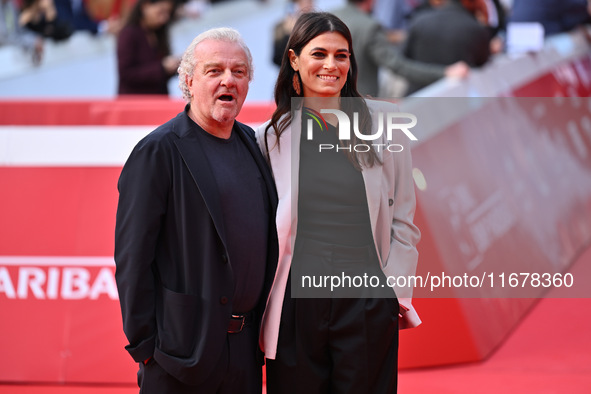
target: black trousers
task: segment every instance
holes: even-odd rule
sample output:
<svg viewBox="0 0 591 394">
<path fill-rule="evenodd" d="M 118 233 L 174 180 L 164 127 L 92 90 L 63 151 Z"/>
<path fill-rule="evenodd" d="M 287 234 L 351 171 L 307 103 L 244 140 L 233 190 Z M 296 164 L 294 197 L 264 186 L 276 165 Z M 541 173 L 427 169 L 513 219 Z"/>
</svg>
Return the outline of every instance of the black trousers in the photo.
<svg viewBox="0 0 591 394">
<path fill-rule="evenodd" d="M 227 334 L 227 345 L 224 353 L 214 369 L 214 373 L 204 382 L 197 386 L 188 385 L 181 382 L 163 370 L 154 358 L 150 359 L 146 365 L 141 364 L 138 373 L 138 385 L 140 389 L 140 394 L 234 394 L 238 393 L 251 394 L 262 394 L 262 367 L 257 357 L 258 341 L 258 330 L 256 326 L 245 326 L 240 333 Z"/>
<path fill-rule="evenodd" d="M 295 298 L 291 296 L 292 280 L 298 276 L 290 276 L 283 305 L 276 360 L 267 360 L 267 393 L 272 394 L 324 394 L 364 394 L 397 393 L 398 343 L 398 302 L 394 295 L 380 298 Z M 359 256 L 366 267 L 352 269 L 357 273 L 366 269 L 371 274 L 378 274 L 375 268 L 380 271 L 377 260 L 368 262 L 366 251 L 375 248 L 353 248 L 334 246 L 327 247 L 318 242 L 306 242 L 303 248 L 301 242 L 296 247 L 292 268 L 301 271 L 298 260 L 304 259 L 313 266 L 331 263 L 330 271 L 335 273 L 335 262 L 345 261 L 347 267 L 353 266 L 352 261 Z"/>
</svg>

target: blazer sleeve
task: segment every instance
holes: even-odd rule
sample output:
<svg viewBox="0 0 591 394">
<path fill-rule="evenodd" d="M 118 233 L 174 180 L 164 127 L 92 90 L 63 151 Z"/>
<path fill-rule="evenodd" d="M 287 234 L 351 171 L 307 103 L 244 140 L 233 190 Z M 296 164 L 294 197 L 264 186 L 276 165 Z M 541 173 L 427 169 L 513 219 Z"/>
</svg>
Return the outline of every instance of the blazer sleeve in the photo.
<svg viewBox="0 0 591 394">
<path fill-rule="evenodd" d="M 115 245 L 116 278 L 122 313 L 124 331 L 129 342 L 126 348 L 135 361 L 142 362 L 153 355 L 157 330 L 155 310 L 157 278 L 155 272 L 156 247 L 166 212 L 168 193 L 170 186 L 170 160 L 167 159 L 168 153 L 160 141 L 155 141 L 148 136 L 135 147 L 123 168 L 118 184 L 119 198 L 116 218 Z"/>
<path fill-rule="evenodd" d="M 418 261 L 418 252 L 416 246 L 420 239 L 421 234 L 418 228 L 413 222 L 416 206 L 416 200 L 414 184 L 412 176 L 412 163 L 409 140 L 405 135 L 395 141 L 404 147 L 403 152 L 391 153 L 393 157 L 394 189 L 393 204 L 391 208 L 392 217 L 390 250 L 388 258 L 387 265 L 393 264 L 397 275 L 407 277 L 415 275 Z M 398 295 L 398 302 L 409 310 L 399 320 L 400 329 L 416 327 L 422 322 L 413 307 L 411 302 L 413 288 L 403 288 Z"/>
<path fill-rule="evenodd" d="M 414 83 L 423 84 L 430 84 L 445 76 L 445 67 L 437 65 L 411 60 L 407 58 L 389 41 L 383 28 L 377 23 L 372 27 L 370 35 L 372 38 L 367 41 L 368 45 L 366 53 L 370 56 L 375 63 L 382 67 L 384 67 Z"/>
</svg>

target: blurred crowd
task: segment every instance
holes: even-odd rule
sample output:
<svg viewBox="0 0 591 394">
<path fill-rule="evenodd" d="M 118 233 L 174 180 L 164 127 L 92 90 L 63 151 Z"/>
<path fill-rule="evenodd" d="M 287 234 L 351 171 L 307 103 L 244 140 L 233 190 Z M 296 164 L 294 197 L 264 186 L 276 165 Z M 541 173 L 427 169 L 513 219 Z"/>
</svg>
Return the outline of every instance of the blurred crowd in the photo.
<svg viewBox="0 0 591 394">
<path fill-rule="evenodd" d="M 362 94 L 393 97 L 410 94 L 444 77 L 464 78 L 472 69 L 485 65 L 493 55 L 504 51 L 507 24 L 511 22 L 538 22 L 547 36 L 567 31 L 590 22 L 591 0 L 345 0 L 341 8 L 327 11 L 333 12 L 348 25 L 352 33 L 360 71 L 359 88 Z M 217 0 L 0 0 L 0 46 L 9 45 L 21 47 L 36 66 L 42 62 L 44 41 L 50 40 L 58 42 L 66 40 L 76 31 L 86 31 L 94 35 L 110 34 L 116 36 L 119 80 L 118 94 L 167 94 L 167 82 L 176 72 L 179 60 L 170 50 L 169 28 L 175 21 L 185 18 L 206 17 L 206 12 Z M 272 58 L 268 60 L 278 64 L 298 14 L 315 9 L 314 0 L 286 0 L 285 17 L 277 22 L 272 32 L 268 32 L 273 38 Z"/>
<path fill-rule="evenodd" d="M 147 1 L 143 0 L 0 0 L 0 46 L 9 45 L 18 46 L 31 55 L 32 62 L 37 65 L 42 61 L 43 43 L 47 40 L 61 42 L 68 40 L 76 31 L 86 31 L 93 35 L 113 34 L 117 36 L 129 22 L 133 24 L 144 23 L 144 18 L 153 18 L 154 9 L 148 11 L 144 4 L 163 3 L 156 0 Z M 160 27 L 167 28 L 170 23 L 179 18 L 188 17 L 199 17 L 216 0 L 169 0 L 169 13 Z M 140 9 L 141 21 L 134 20 L 133 9 Z M 153 31 L 155 26 L 151 25 L 145 29 Z M 160 45 L 154 41 L 155 46 Z"/>
<path fill-rule="evenodd" d="M 352 32 L 359 71 L 358 86 L 360 93 L 373 96 L 398 97 L 411 94 L 443 77 L 465 78 L 471 69 L 484 66 L 495 54 L 503 52 L 506 47 L 506 31 L 508 23 L 538 23 L 546 36 L 569 31 L 577 27 L 591 22 L 591 0 L 347 0 L 347 5 L 332 11 L 348 25 Z M 274 30 L 273 62 L 277 64 L 297 15 L 315 7 L 313 0 L 292 0 L 285 18 L 277 23 Z"/>
</svg>

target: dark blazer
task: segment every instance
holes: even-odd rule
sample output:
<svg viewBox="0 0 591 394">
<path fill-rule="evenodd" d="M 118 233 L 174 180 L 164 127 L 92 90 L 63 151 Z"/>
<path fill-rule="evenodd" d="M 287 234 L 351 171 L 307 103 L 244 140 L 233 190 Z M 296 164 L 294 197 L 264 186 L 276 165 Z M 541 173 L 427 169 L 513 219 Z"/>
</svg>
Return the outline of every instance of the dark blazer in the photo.
<svg viewBox="0 0 591 394">
<path fill-rule="evenodd" d="M 186 110 L 155 130 L 139 142 L 132 152 L 122 171 L 118 185 L 120 193 L 115 238 L 116 278 L 122 311 L 124 331 L 130 343 L 126 348 L 136 362 L 141 362 L 152 357 L 169 373 L 186 384 L 198 384 L 209 376 L 225 348 L 227 331 L 233 303 L 234 280 L 231 263 L 228 258 L 224 225 L 216 182 L 196 135 L 196 126 L 186 114 Z M 268 189 L 269 220 L 268 251 L 264 290 L 255 314 L 258 325 L 276 269 L 278 249 L 274 222 L 277 196 L 270 171 L 256 144 L 253 129 L 236 121 L 232 130 L 240 136 L 256 161 Z"/>
<path fill-rule="evenodd" d="M 359 92 L 363 95 L 377 96 L 379 92 L 378 79 L 378 72 L 381 67 L 386 68 L 408 80 L 423 84 L 431 84 L 444 76 L 445 69 L 441 66 L 413 61 L 405 58 L 393 44 L 389 42 L 386 33 L 377 20 L 362 11 L 356 5 L 348 4 L 343 7 L 331 11 L 347 25 L 351 32 L 353 40 L 353 47 L 359 71 L 357 85 Z"/>
<path fill-rule="evenodd" d="M 436 9 L 423 11 L 416 16 L 409 27 L 407 39 L 404 45 L 404 56 L 422 62 L 447 66 L 459 61 L 464 61 L 471 67 L 479 67 L 486 63 L 490 55 L 489 46 L 490 38 L 490 32 L 482 25 L 459 3 L 453 1 L 447 5 Z M 408 92 L 412 92 L 427 85 L 410 81 Z"/>
<path fill-rule="evenodd" d="M 404 50 L 405 55 L 412 59 L 435 64 L 449 65 L 462 60 L 472 67 L 482 66 L 489 58 L 489 47 L 490 35 L 486 28 L 477 21 L 461 4 L 453 2 L 447 5 L 437 9 L 425 11 L 417 16 L 410 25 L 407 39 Z"/>
</svg>

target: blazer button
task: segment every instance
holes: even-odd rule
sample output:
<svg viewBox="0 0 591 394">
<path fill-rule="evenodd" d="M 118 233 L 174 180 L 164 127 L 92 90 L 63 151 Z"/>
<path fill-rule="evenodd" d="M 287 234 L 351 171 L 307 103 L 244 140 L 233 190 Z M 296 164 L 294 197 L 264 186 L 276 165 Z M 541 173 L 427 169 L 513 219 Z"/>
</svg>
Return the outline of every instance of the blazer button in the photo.
<svg viewBox="0 0 591 394">
<path fill-rule="evenodd" d="M 393 199 L 390 199 L 388 200 L 389 206 L 392 206 L 394 202 Z"/>
<path fill-rule="evenodd" d="M 220 303 L 223 305 L 227 304 L 228 300 L 229 299 L 225 296 L 222 296 L 220 299 Z"/>
<path fill-rule="evenodd" d="M 226 254 L 222 254 L 222 259 L 223 263 L 227 263 L 228 262 L 228 258 Z"/>
</svg>

